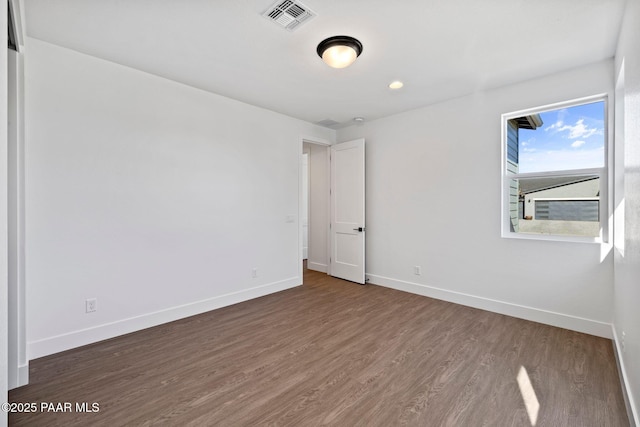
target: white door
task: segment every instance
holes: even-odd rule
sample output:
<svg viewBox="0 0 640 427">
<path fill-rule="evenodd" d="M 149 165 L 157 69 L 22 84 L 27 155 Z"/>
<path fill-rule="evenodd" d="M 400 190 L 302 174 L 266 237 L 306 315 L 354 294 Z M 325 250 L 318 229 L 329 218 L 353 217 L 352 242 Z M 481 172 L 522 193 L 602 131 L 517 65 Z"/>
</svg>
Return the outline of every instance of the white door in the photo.
<svg viewBox="0 0 640 427">
<path fill-rule="evenodd" d="M 331 148 L 331 180 L 330 271 L 333 276 L 363 284 L 365 283 L 365 175 L 364 138 L 334 145 Z"/>
</svg>

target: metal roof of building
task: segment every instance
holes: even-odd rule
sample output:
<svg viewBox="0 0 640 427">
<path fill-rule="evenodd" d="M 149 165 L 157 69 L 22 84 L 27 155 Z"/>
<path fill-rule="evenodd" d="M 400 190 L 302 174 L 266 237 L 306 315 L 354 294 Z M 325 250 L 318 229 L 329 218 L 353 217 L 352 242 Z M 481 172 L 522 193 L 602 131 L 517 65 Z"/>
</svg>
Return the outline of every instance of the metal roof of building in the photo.
<svg viewBox="0 0 640 427">
<path fill-rule="evenodd" d="M 597 176 L 588 175 L 590 176 L 576 176 L 554 177 L 523 179 L 519 179 L 519 186 L 521 194 L 527 194 L 564 186 L 597 179 L 600 177 Z"/>
</svg>

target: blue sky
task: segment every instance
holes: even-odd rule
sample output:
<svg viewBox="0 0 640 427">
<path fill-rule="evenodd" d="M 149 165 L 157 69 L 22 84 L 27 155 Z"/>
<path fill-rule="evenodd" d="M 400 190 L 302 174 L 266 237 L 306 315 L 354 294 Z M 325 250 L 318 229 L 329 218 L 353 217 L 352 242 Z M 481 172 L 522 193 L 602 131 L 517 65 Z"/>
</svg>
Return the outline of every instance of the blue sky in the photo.
<svg viewBox="0 0 640 427">
<path fill-rule="evenodd" d="M 602 167 L 604 166 L 604 139 L 605 135 L 604 110 L 604 101 L 576 106 L 540 113 L 543 122 L 542 126 L 535 130 L 519 129 L 519 173 Z"/>
</svg>

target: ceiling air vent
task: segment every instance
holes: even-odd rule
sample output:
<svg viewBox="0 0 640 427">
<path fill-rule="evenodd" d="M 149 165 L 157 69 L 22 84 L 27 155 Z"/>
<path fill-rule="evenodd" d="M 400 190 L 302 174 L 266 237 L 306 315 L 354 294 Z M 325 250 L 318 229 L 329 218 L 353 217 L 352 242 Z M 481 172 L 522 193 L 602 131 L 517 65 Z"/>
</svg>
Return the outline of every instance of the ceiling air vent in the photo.
<svg viewBox="0 0 640 427">
<path fill-rule="evenodd" d="M 316 122 L 315 124 L 320 126 L 332 128 L 338 125 L 340 125 L 340 123 L 331 119 L 324 119 L 324 120 Z"/>
<path fill-rule="evenodd" d="M 266 18 L 276 23 L 280 26 L 290 31 L 292 31 L 304 22 L 315 16 L 313 12 L 305 6 L 296 1 L 290 0 L 279 0 L 263 14 Z"/>
</svg>

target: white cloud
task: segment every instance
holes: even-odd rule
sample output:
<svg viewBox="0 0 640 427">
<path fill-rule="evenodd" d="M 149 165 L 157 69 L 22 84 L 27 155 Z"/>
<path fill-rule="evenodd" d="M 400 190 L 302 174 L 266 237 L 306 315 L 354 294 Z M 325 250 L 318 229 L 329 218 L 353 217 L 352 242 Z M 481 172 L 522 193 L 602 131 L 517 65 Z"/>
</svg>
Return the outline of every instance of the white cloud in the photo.
<svg viewBox="0 0 640 427">
<path fill-rule="evenodd" d="M 555 123 L 552 124 L 548 126 L 544 129 L 546 133 L 546 131 L 554 130 L 557 132 L 560 127 L 561 129 L 564 125 L 563 117 L 566 115 L 567 111 L 568 110 L 564 109 L 558 112 L 558 117 Z"/>
<path fill-rule="evenodd" d="M 544 130 L 547 131 L 557 129 L 562 128 L 560 127 L 564 126 L 564 122 L 561 120 L 559 120 Z"/>
<path fill-rule="evenodd" d="M 569 138 L 572 139 L 583 138 L 587 138 L 597 133 L 599 131 L 594 128 L 590 128 L 584 124 L 584 119 L 579 119 L 574 126 L 566 125 L 559 129 L 560 131 L 565 130 L 569 130 Z"/>
<path fill-rule="evenodd" d="M 571 147 L 575 148 L 579 148 L 581 146 L 585 144 L 585 141 L 581 140 L 577 140 L 571 144 Z"/>
<path fill-rule="evenodd" d="M 584 123 L 584 119 L 579 119 L 573 126 L 571 125 L 565 124 L 560 120 L 546 128 L 545 131 L 553 130 L 555 134 L 556 133 L 561 132 L 568 131 L 567 137 L 570 139 L 584 138 L 588 138 L 596 134 L 602 134 L 604 130 L 595 128 L 591 128 Z"/>
<path fill-rule="evenodd" d="M 532 136 L 526 139 L 521 139 L 520 142 L 521 146 L 525 147 L 536 143 L 536 139 L 535 136 Z"/>
<path fill-rule="evenodd" d="M 546 133 L 548 131 L 557 129 L 563 126 L 563 122 L 560 120 L 557 121 L 557 122 L 549 126 L 544 129 Z"/>
</svg>

